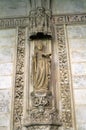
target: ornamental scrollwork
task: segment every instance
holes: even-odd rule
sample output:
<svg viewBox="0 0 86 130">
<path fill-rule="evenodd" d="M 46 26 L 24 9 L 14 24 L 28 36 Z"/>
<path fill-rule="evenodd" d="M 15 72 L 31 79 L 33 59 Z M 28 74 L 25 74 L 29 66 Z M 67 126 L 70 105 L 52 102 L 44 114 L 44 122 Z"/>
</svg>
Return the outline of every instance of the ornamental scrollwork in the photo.
<svg viewBox="0 0 86 130">
<path fill-rule="evenodd" d="M 64 26 L 62 25 L 63 26 L 58 26 L 56 27 L 57 33 L 57 41 L 58 47 L 59 63 L 59 72 L 60 78 L 59 76 L 60 80 L 60 88 L 61 104 L 61 108 L 62 106 L 61 111 L 61 116 L 64 127 L 64 128 L 68 129 L 66 128 L 71 128 L 72 126 L 72 116 L 71 101 L 71 92 L 70 87 L 69 74 L 69 70 L 67 56 L 67 49 L 66 45 L 65 38 Z"/>
<path fill-rule="evenodd" d="M 24 88 L 24 65 L 25 49 L 25 28 L 19 28 L 18 31 L 18 39 L 17 52 L 17 56 L 16 71 L 16 77 L 15 82 L 14 97 L 14 106 L 13 121 L 14 126 L 13 124 L 13 126 L 15 130 L 21 130 L 22 124 L 21 126 L 21 122 L 23 114 L 23 104 Z"/>
</svg>

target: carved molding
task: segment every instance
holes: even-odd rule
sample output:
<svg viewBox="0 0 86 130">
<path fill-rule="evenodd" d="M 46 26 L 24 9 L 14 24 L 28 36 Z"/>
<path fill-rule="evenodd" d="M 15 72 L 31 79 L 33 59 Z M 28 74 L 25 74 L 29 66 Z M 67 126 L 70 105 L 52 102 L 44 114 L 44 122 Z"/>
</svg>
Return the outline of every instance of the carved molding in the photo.
<svg viewBox="0 0 86 130">
<path fill-rule="evenodd" d="M 52 24 L 58 25 L 59 24 L 73 24 L 82 23 L 86 23 L 86 14 L 66 14 L 68 15 L 64 14 L 66 15 L 52 15 L 51 21 L 52 19 Z M 30 25 L 29 24 L 29 17 L 16 17 L 14 18 L 0 18 L 0 28 L 7 28 L 21 26 L 22 27 Z"/>
<path fill-rule="evenodd" d="M 28 129 L 26 130 L 62 130 L 58 128 L 60 127 L 58 126 L 46 125 L 40 125 L 42 126 L 38 125 L 36 126 L 32 126 Z"/>
<path fill-rule="evenodd" d="M 22 17 L 16 18 L 18 17 L 14 18 L 1 18 L 0 21 L 0 28 L 8 28 L 13 27 L 22 26 L 20 27 L 28 26 L 29 21 L 28 17 Z"/>
<path fill-rule="evenodd" d="M 58 26 L 56 27 L 57 35 L 58 52 L 59 58 L 59 75 L 60 75 L 59 77 L 60 81 L 59 79 L 60 84 L 60 88 L 61 104 L 61 116 L 64 127 L 64 128 L 68 129 L 66 128 L 71 128 L 72 126 L 72 116 L 71 101 L 71 92 L 70 87 L 69 74 L 69 70 L 67 58 L 67 51 L 65 39 L 64 28 L 63 24 L 62 26 Z"/>
<path fill-rule="evenodd" d="M 16 77 L 15 82 L 14 97 L 14 111 L 13 115 L 14 113 L 13 117 L 14 121 L 13 119 L 14 126 L 14 130 L 21 130 L 21 123 L 23 112 L 23 103 L 24 87 L 24 64 L 25 48 L 25 28 L 19 28 L 18 31 L 18 39 L 17 52 L 17 56 L 16 71 Z"/>
<path fill-rule="evenodd" d="M 57 16 L 53 15 L 52 18 L 52 23 L 56 25 L 61 24 L 73 24 L 82 23 L 86 23 L 86 14 L 71 14 L 67 15 L 55 15 Z"/>
</svg>

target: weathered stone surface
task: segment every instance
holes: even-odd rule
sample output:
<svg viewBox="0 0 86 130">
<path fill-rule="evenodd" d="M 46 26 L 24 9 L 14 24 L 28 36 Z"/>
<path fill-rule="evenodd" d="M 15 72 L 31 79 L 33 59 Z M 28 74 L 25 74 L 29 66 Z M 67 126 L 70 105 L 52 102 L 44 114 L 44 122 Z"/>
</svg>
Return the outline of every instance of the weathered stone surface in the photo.
<svg viewBox="0 0 86 130">
<path fill-rule="evenodd" d="M 9 126 L 9 120 L 10 122 L 9 115 L 10 114 L 5 114 L 7 113 L 3 114 L 0 114 L 0 126 Z"/>
<path fill-rule="evenodd" d="M 81 106 L 83 105 L 79 106 L 77 104 L 75 111 L 76 111 L 76 115 L 77 123 L 82 123 L 86 122 L 86 106 Z"/>
<path fill-rule="evenodd" d="M 0 130 L 8 130 L 8 127 L 4 126 L 0 126 Z"/>
<path fill-rule="evenodd" d="M 0 76 L 0 89 L 6 89 L 4 88 L 8 89 L 6 88 L 11 88 L 12 84 L 12 76 Z"/>
<path fill-rule="evenodd" d="M 4 64 L 0 64 L 0 75 L 11 75 L 13 72 L 13 63 L 2 63 Z"/>
<path fill-rule="evenodd" d="M 78 76 L 73 76 L 72 81 L 73 79 L 73 85 L 74 89 L 77 88 L 86 88 L 86 75 L 76 75 Z"/>
<path fill-rule="evenodd" d="M 2 46 L 3 48 L 4 46 L 7 47 L 14 47 L 16 43 L 16 40 L 14 36 L 13 37 L 3 38 L 5 37 L 0 37 L 0 50 Z"/>
<path fill-rule="evenodd" d="M 71 66 L 72 70 L 72 74 L 75 75 L 85 75 L 86 73 L 86 63 L 72 63 L 72 68 Z"/>
<path fill-rule="evenodd" d="M 70 50 L 77 50 L 75 49 L 80 50 L 84 50 L 82 51 L 86 50 L 86 43 L 85 45 L 86 41 L 86 38 L 81 39 L 77 38 L 79 39 L 68 39 L 69 43 L 69 46 Z"/>
<path fill-rule="evenodd" d="M 72 51 L 71 49 L 71 62 L 85 62 L 86 60 L 86 50 L 85 49 L 83 50 L 76 50 Z"/>
<path fill-rule="evenodd" d="M 11 92 L 12 88 L 10 87 L 14 86 L 12 84 L 13 78 L 12 80 L 13 76 L 13 70 L 14 56 L 16 44 L 16 29 L 9 29 L 5 30 L 0 30 L 0 130 L 10 130 L 10 123 L 11 119 L 10 121 L 11 113 L 11 101 L 12 101 L 11 97 L 12 91 Z"/>
<path fill-rule="evenodd" d="M 86 122 L 86 32 L 85 34 L 86 30 L 86 25 L 77 25 L 75 26 L 69 26 L 67 27 L 68 31 L 68 35 L 69 49 L 70 55 L 71 67 L 71 71 L 73 87 L 73 91 L 74 95 L 72 96 L 74 96 L 75 114 L 77 130 L 85 130 L 86 128 L 86 124 L 85 126 Z"/>
<path fill-rule="evenodd" d="M 0 30 L 0 38 L 8 38 L 16 36 L 16 29 L 2 29 L 4 30 Z"/>
<path fill-rule="evenodd" d="M 83 104 L 81 105 L 86 104 L 86 90 L 84 89 L 75 89 L 74 91 L 75 103 L 76 104 Z"/>
<path fill-rule="evenodd" d="M 86 25 L 77 26 L 79 25 L 74 26 L 70 25 L 72 26 L 67 26 L 68 31 L 67 29 L 68 33 L 68 37 L 71 38 L 77 39 L 80 38 L 85 38 L 86 36 L 86 32 L 85 34 L 86 30 Z"/>
<path fill-rule="evenodd" d="M 12 16 L 10 17 L 17 16 L 23 16 L 27 15 L 28 9 L 27 10 L 28 2 L 27 0 L 24 1 L 24 0 L 21 1 L 21 0 L 16 1 L 18 0 L 13 1 L 7 0 L 3 1 L 0 1 L 0 6 L 1 4 L 0 9 L 0 16 L 2 17 L 5 16 L 3 17 L 8 17 Z"/>
<path fill-rule="evenodd" d="M 86 123 L 82 123 L 82 124 L 79 123 L 77 127 L 78 129 L 79 130 L 86 130 Z"/>
<path fill-rule="evenodd" d="M 52 5 L 53 13 L 55 14 L 59 14 L 72 13 L 85 12 L 86 12 L 86 1 L 84 0 L 76 0 L 70 1 L 72 0 L 65 0 L 67 1 L 63 0 L 59 1 L 61 0 L 53 0 Z"/>
<path fill-rule="evenodd" d="M 12 62 L 13 61 L 13 57 L 14 49 L 12 48 L 2 47 L 4 48 L 0 48 L 0 62 L 3 62 L 1 63 L 6 62 Z M 8 44 L 9 44 L 9 43 L 8 42 Z"/>
<path fill-rule="evenodd" d="M 10 99 L 10 90 L 0 90 L 0 114 L 9 113 L 11 108 L 10 105 L 11 100 Z"/>
</svg>

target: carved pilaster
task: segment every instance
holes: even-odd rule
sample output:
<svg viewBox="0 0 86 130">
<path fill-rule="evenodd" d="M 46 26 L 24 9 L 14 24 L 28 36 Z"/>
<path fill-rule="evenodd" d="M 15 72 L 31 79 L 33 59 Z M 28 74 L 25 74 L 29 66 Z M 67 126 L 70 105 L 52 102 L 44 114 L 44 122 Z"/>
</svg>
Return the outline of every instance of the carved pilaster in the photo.
<svg viewBox="0 0 86 130">
<path fill-rule="evenodd" d="M 16 78 L 15 82 L 14 97 L 14 109 L 13 118 L 14 120 L 13 119 L 14 123 L 13 121 L 14 125 L 14 130 L 21 130 L 21 123 L 23 112 L 23 103 L 24 87 L 24 64 L 25 48 L 25 28 L 19 28 L 18 31 L 18 39 L 17 52 L 17 56 L 16 71 Z"/>
<path fill-rule="evenodd" d="M 60 82 L 59 80 L 60 84 L 60 88 L 61 102 L 61 115 L 62 121 L 64 125 L 64 128 L 71 128 L 72 126 L 72 117 L 71 102 L 71 93 L 69 81 L 69 70 L 67 56 L 67 49 L 65 39 L 64 28 L 63 24 L 62 26 L 58 26 L 56 27 L 57 33 L 57 38 L 58 48 L 59 62 L 59 66 Z"/>
</svg>

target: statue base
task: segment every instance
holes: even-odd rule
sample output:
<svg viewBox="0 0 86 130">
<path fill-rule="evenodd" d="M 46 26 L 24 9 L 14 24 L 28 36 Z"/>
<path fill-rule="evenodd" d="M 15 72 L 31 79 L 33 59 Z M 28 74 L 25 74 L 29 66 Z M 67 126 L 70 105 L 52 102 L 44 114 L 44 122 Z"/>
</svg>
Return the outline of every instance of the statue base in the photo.
<svg viewBox="0 0 86 130">
<path fill-rule="evenodd" d="M 23 121 L 23 126 L 27 128 L 27 130 L 58 130 L 59 127 L 62 126 L 59 116 L 58 111 L 56 108 L 52 107 L 52 93 L 50 92 L 33 92 L 31 93 L 32 101 L 32 106 L 31 111 L 30 109 L 27 113 L 27 117 L 25 117 L 25 119 Z"/>
<path fill-rule="evenodd" d="M 58 113 L 55 109 L 50 110 L 48 109 L 43 112 L 44 111 L 39 111 L 38 109 L 34 109 L 33 111 L 32 109 L 30 113 L 29 111 L 29 115 L 23 120 L 24 122 L 23 121 L 23 126 L 27 128 L 27 130 L 58 130 L 59 128 L 60 126 L 61 128 L 62 124 L 59 118 Z"/>
<path fill-rule="evenodd" d="M 32 125 L 34 126 L 30 126 L 26 129 L 29 130 L 59 130 L 60 125 L 59 127 L 59 125 L 54 126 L 56 125 Z"/>
</svg>

